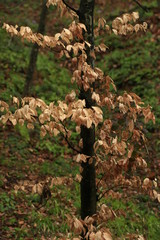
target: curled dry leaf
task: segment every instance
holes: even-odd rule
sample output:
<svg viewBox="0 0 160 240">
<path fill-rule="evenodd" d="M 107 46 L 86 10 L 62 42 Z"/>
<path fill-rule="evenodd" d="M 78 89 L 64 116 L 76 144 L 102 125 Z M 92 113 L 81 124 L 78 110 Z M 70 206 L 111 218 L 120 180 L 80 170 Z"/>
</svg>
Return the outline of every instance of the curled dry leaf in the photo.
<svg viewBox="0 0 160 240">
<path fill-rule="evenodd" d="M 112 237 L 110 233 L 109 234 L 109 230 L 108 232 L 104 232 L 103 235 L 103 239 L 106 240 L 112 240 Z"/>
<path fill-rule="evenodd" d="M 19 107 L 19 99 L 17 97 L 13 97 L 13 103 L 16 103 Z"/>
<path fill-rule="evenodd" d="M 80 233 L 85 233 L 86 232 L 84 227 L 81 221 L 76 218 L 74 218 L 73 223 L 75 233 L 82 234 Z"/>
<path fill-rule="evenodd" d="M 96 101 L 96 103 L 99 103 L 100 101 L 100 97 L 98 93 L 97 95 L 94 91 L 92 94 L 92 99 Z"/>
<path fill-rule="evenodd" d="M 103 18 L 99 18 L 98 21 L 98 26 L 99 30 L 100 28 L 104 28 L 106 23 L 106 20 Z"/>
<path fill-rule="evenodd" d="M 79 182 L 80 183 L 82 179 L 82 176 L 78 174 L 76 174 L 75 180 Z"/>
<path fill-rule="evenodd" d="M 136 20 L 139 19 L 139 13 L 138 12 L 134 12 L 130 15 L 132 15 L 134 21 L 138 21 Z"/>
<path fill-rule="evenodd" d="M 106 52 L 107 47 L 108 48 L 105 44 L 102 43 L 99 45 L 98 46 L 101 52 Z"/>
<path fill-rule="evenodd" d="M 133 132 L 134 128 L 134 122 L 132 118 L 131 121 L 130 119 L 128 123 L 129 129 L 130 130 L 128 131 Z"/>
<path fill-rule="evenodd" d="M 34 129 L 34 125 L 30 123 L 28 123 L 27 126 L 28 129 Z"/>
<path fill-rule="evenodd" d="M 145 239 L 142 235 L 138 235 L 138 236 L 137 240 L 145 240 Z"/>
<path fill-rule="evenodd" d="M 149 178 L 145 178 L 143 181 L 143 186 L 148 186 L 150 183 L 150 179 Z"/>
<path fill-rule="evenodd" d="M 79 163 L 83 162 L 87 162 L 87 158 L 89 158 L 89 156 L 82 154 L 78 154 L 77 156 L 76 154 L 75 161 Z"/>
<path fill-rule="evenodd" d="M 76 94 L 74 90 L 72 90 L 71 93 L 66 95 L 65 100 L 68 102 L 73 102 L 75 100 L 76 96 Z"/>
<path fill-rule="evenodd" d="M 36 184 L 35 184 L 32 189 L 32 193 L 34 194 L 35 193 L 39 193 L 37 194 L 41 195 L 43 190 L 43 185 L 40 183 Z"/>
</svg>

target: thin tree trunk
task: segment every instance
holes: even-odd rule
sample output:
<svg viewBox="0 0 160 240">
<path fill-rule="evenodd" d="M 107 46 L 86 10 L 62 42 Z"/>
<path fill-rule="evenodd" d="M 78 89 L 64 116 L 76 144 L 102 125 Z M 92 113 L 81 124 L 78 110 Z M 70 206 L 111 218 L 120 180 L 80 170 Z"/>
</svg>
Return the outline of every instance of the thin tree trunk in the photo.
<svg viewBox="0 0 160 240">
<path fill-rule="evenodd" d="M 83 219 L 87 216 L 91 216 L 96 213 L 96 185 L 95 181 L 96 177 L 95 168 L 95 159 L 90 165 L 89 160 L 85 163 L 82 163 L 83 173 L 82 171 L 81 192 L 81 218 Z M 81 0 L 80 2 L 79 13 L 79 21 L 85 25 L 88 33 L 84 33 L 85 40 L 89 42 L 91 44 L 91 48 L 88 47 L 87 51 L 86 49 L 87 56 L 87 63 L 92 66 L 93 69 L 94 65 L 94 59 L 91 57 L 90 52 L 94 47 L 94 43 L 93 22 L 94 4 L 96 2 L 93 0 Z M 81 127 L 81 137 L 83 141 L 83 146 L 82 153 L 89 156 L 93 157 L 94 155 L 94 148 L 93 148 L 95 141 L 95 126 L 93 125 L 89 129 L 84 126 Z M 87 108 L 91 108 L 94 104 L 94 102 L 91 97 L 92 95 L 91 90 L 86 91 L 82 88 L 80 92 L 79 98 L 81 99 L 85 99 Z"/>
<path fill-rule="evenodd" d="M 25 84 L 23 92 L 23 96 L 29 96 L 30 94 L 30 90 L 33 79 L 33 75 L 36 67 L 36 63 L 38 54 L 39 47 L 38 44 L 35 43 L 33 46 L 31 51 L 29 64 L 27 72 Z M 45 28 L 45 22 L 48 10 L 47 5 L 46 7 L 47 0 L 43 0 L 42 5 L 42 10 L 40 15 L 40 19 L 38 29 L 38 33 L 44 34 Z"/>
</svg>

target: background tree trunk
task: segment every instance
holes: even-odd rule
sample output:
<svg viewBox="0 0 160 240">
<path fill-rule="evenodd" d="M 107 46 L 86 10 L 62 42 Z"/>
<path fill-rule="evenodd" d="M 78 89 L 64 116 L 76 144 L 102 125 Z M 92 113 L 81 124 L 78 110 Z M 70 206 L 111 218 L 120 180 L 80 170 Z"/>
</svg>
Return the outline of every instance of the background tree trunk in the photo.
<svg viewBox="0 0 160 240">
<path fill-rule="evenodd" d="M 35 71 L 37 58 L 38 54 L 39 47 L 38 44 L 35 43 L 33 46 L 31 51 L 29 64 L 27 72 L 25 84 L 23 92 L 23 96 L 29 96 L 30 94 L 30 88 L 32 83 L 34 71 Z M 40 15 L 40 19 L 38 29 L 38 33 L 44 34 L 45 28 L 45 22 L 48 10 L 47 5 L 46 7 L 47 0 L 43 0 L 42 5 L 42 10 Z"/>
<path fill-rule="evenodd" d="M 87 216 L 91 216 L 96 213 L 96 185 L 95 178 L 96 180 L 95 165 L 95 159 L 90 165 L 89 163 L 89 159 L 86 163 L 82 163 L 83 173 L 82 171 L 81 192 L 81 218 L 83 219 Z M 91 45 L 91 47 L 86 49 L 87 56 L 87 60 L 88 64 L 92 66 L 93 69 L 94 65 L 94 60 L 90 55 L 90 51 L 94 48 L 94 44 L 93 21 L 94 5 L 95 1 L 93 0 L 81 0 L 80 2 L 79 13 L 79 21 L 85 25 L 88 33 L 84 33 L 84 37 L 86 41 L 88 41 Z M 95 126 L 93 125 L 89 129 L 84 126 L 81 127 L 81 137 L 83 140 L 83 146 L 82 153 L 89 156 L 94 156 L 94 151 L 93 147 L 95 140 Z M 92 95 L 91 90 L 85 91 L 84 90 L 82 86 L 79 97 L 81 99 L 85 99 L 87 108 L 91 108 L 94 104 L 94 102 L 91 97 Z"/>
</svg>

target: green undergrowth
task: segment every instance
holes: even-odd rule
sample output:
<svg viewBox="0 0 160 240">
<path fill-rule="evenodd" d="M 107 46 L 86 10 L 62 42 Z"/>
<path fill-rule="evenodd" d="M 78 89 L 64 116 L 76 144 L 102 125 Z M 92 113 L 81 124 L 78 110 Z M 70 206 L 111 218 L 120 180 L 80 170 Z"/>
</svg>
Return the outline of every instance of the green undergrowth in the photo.
<svg viewBox="0 0 160 240">
<path fill-rule="evenodd" d="M 142 98 L 146 105 L 150 104 L 151 105 L 156 116 L 156 125 L 149 123 L 150 128 L 157 128 L 160 123 L 160 107 L 158 103 L 158 97 L 160 93 L 158 85 L 160 76 L 158 69 L 157 71 L 158 66 L 159 56 L 159 45 L 156 41 L 152 41 L 152 33 L 147 33 L 144 35 L 139 36 L 135 39 L 131 38 L 130 40 L 126 40 L 125 37 L 120 38 L 112 36 L 106 39 L 106 43 L 110 50 L 108 52 L 103 58 L 104 59 L 99 58 L 98 64 L 104 71 L 107 74 L 113 79 L 120 93 L 122 90 L 130 91 L 134 92 Z"/>
<path fill-rule="evenodd" d="M 1 88 L 0 92 L 2 100 L 9 102 L 13 96 L 21 97 L 23 92 L 27 70 L 30 55 L 31 47 L 30 43 L 25 46 L 17 39 L 12 39 L 3 31 L 5 30 L 0 30 L 0 36 L 3 40 L 2 45 L 0 45 L 0 66 L 2 70 L 0 75 L 1 79 Z M 74 88 L 70 82 L 71 75 L 65 68 L 61 67 L 59 63 L 55 61 L 54 55 L 51 51 L 47 55 L 40 51 L 37 62 L 37 69 L 34 75 L 32 84 L 31 95 L 42 99 L 48 103 L 52 101 L 62 100 L 67 93 Z M 8 46 L 6 46 L 7 44 L 8 41 Z"/>
<path fill-rule="evenodd" d="M 1 167 L 1 179 L 0 198 L 1 228 L 2 236 L 5 236 L 5 239 L 24 239 L 33 238 L 38 240 L 42 236 L 48 238 L 57 236 L 57 240 L 60 236 L 59 233 L 66 235 L 70 230 L 68 225 L 66 216 L 73 213 L 79 216 L 80 212 L 80 207 L 79 184 L 75 181 L 70 185 L 66 184 L 54 185 L 51 188 L 51 197 L 42 201 L 40 195 L 32 192 L 32 187 L 29 182 L 27 186 L 28 191 L 23 191 L 20 189 L 16 194 L 15 190 L 15 186 L 27 179 L 35 179 L 37 183 L 40 182 L 49 177 L 69 176 L 78 174 L 78 169 L 74 165 L 72 168 L 71 159 L 64 162 L 63 155 L 66 151 L 65 147 L 58 148 L 59 147 L 53 144 L 48 147 L 46 143 L 37 145 L 32 144 L 32 149 L 30 145 L 32 141 L 27 138 L 24 130 L 20 130 L 21 136 L 18 131 L 10 131 L 9 138 L 6 134 L 6 140 L 3 142 L 6 147 L 1 149 L 1 155 L 0 159 Z M 157 202 L 153 202 L 145 196 L 140 196 L 135 199 L 129 199 L 128 201 L 111 199 L 102 199 L 100 204 L 104 203 L 116 213 L 114 219 L 106 221 L 106 227 L 110 229 L 114 239 L 126 239 L 127 234 L 137 234 L 145 236 L 147 239 L 151 240 L 158 239 L 160 226 L 159 227 L 160 220 L 154 210 L 157 209 Z M 5 187 L 7 187 L 7 191 L 4 191 Z"/>
<path fill-rule="evenodd" d="M 78 173 L 78 167 L 72 164 L 72 158 L 69 151 L 63 146 L 58 145 L 56 141 L 49 139 L 45 141 L 41 139 L 35 143 L 32 139 L 31 133 L 27 132 L 25 127 L 17 126 L 15 130 L 11 129 L 5 136 L 5 131 L 0 133 L 0 144 L 1 148 L 0 163 L 0 212 L 1 216 L 0 224 L 1 236 L 7 239 L 27 239 L 29 238 L 40 239 L 42 235 L 47 238 L 59 235 L 59 233 L 66 235 L 69 230 L 66 215 L 72 212 L 79 214 L 80 207 L 79 188 L 79 184 L 74 181 L 69 184 L 54 185 L 52 178 L 59 177 L 66 177 L 70 178 Z M 50 187 L 51 197 L 42 199 L 40 193 L 34 193 L 32 189 L 34 184 L 47 182 L 50 178 L 49 187 L 52 181 L 52 186 Z M 24 186 L 24 188 L 16 190 L 16 186 Z M 26 186 L 24 181 L 28 181 Z M 4 133 L 3 140 L 1 140 Z"/>
<path fill-rule="evenodd" d="M 5 239 L 24 239 L 33 238 L 37 240 L 43 236 L 47 238 L 57 236 L 61 234 L 67 235 L 67 232 L 69 232 L 69 227 L 66 220 L 67 220 L 66 216 L 71 214 L 70 208 L 75 209 L 72 205 L 72 201 L 75 200 L 76 209 L 77 207 L 76 202 L 79 207 L 79 199 L 77 199 L 77 195 L 76 188 L 72 185 L 72 190 L 75 194 L 73 196 L 73 193 L 69 195 L 68 192 L 71 191 L 67 186 L 56 186 L 56 188 L 51 191 L 52 195 L 49 199 L 45 200 L 41 204 L 40 196 L 36 194 L 30 194 L 19 191 L 16 195 L 14 192 L 10 193 L 4 193 L 0 194 L 0 201 L 1 223 L 1 237 L 5 237 Z"/>
<path fill-rule="evenodd" d="M 43 53 L 39 55 L 37 63 L 37 69 L 38 73 L 42 76 L 39 77 L 42 79 L 42 83 L 41 80 L 39 84 L 36 84 L 35 82 L 35 86 L 33 90 L 34 95 L 42 99 L 48 103 L 52 101 L 64 100 L 64 96 L 68 93 L 73 89 L 73 86 L 70 81 L 71 77 L 71 75 L 68 70 L 63 67 L 60 67 L 59 62 L 56 62 L 55 58 L 53 53 L 48 53 L 47 55 Z"/>
<path fill-rule="evenodd" d="M 137 201 L 133 200 L 132 201 L 128 200 L 126 201 L 118 199 L 114 199 L 108 198 L 107 200 L 103 200 L 103 202 L 113 210 L 116 216 L 114 219 L 110 220 L 107 222 L 107 226 L 111 231 L 113 235 L 113 239 L 125 239 L 131 239 L 126 237 L 126 236 L 130 234 L 135 234 L 144 236 L 147 240 L 155 240 L 159 238 L 160 232 L 160 219 L 158 215 L 154 211 L 149 208 L 149 205 L 152 205 L 153 208 L 158 206 L 158 202 L 151 202 L 151 200 L 146 196 L 138 196 L 136 200 Z"/>
</svg>

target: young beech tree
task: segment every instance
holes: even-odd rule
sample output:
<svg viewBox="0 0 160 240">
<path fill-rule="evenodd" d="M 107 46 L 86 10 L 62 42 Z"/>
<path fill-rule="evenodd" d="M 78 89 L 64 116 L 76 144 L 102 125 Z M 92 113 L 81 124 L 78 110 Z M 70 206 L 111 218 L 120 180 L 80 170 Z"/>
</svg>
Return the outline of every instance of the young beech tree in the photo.
<svg viewBox="0 0 160 240">
<path fill-rule="evenodd" d="M 66 57 L 70 63 L 73 71 L 71 82 L 76 82 L 77 88 L 66 96 L 64 101 L 52 102 L 48 105 L 39 98 L 25 97 L 19 101 L 16 97 L 12 97 L 15 108 L 15 112 L 11 111 L 7 103 L 0 101 L 1 121 L 4 124 L 10 121 L 13 125 L 20 124 L 27 124 L 28 129 L 34 129 L 34 123 L 38 121 L 41 126 L 41 136 L 45 136 L 48 133 L 52 136 L 62 135 L 75 154 L 74 160 L 80 164 L 80 173 L 77 177 L 81 186 L 81 221 L 74 217 L 70 218 L 69 220 L 74 229 L 85 239 L 111 239 L 110 234 L 103 228 L 96 232 L 96 228 L 93 223 L 100 225 L 107 217 L 111 213 L 106 205 L 102 205 L 97 213 L 97 203 L 104 195 L 118 196 L 148 192 L 151 197 L 159 200 L 160 196 L 154 188 L 154 183 L 150 179 L 145 177 L 148 173 L 147 164 L 142 155 L 141 150 L 146 141 L 143 131 L 142 117 L 146 124 L 149 120 L 156 121 L 149 105 L 145 108 L 140 98 L 134 93 L 125 93 L 121 96 L 117 96 L 116 89 L 113 81 L 109 76 L 105 76 L 101 69 L 97 68 L 94 63 L 97 55 L 105 52 L 107 47 L 102 43 L 96 47 L 94 44 L 94 35 L 113 33 L 117 35 L 125 35 L 140 31 L 146 31 L 147 24 L 134 24 L 140 16 L 135 12 L 118 17 L 113 21 L 111 27 L 107 25 L 105 19 L 99 18 L 97 28 L 93 27 L 94 19 L 94 0 L 81 0 L 78 9 L 75 9 L 63 0 L 48 0 L 47 6 L 51 5 L 57 5 L 64 15 L 64 13 L 70 14 L 75 20 L 69 25 L 68 29 L 65 28 L 54 36 L 47 36 L 37 33 L 33 33 L 31 29 L 23 26 L 19 28 L 4 23 L 3 28 L 12 35 L 15 35 L 49 49 L 55 50 L 59 57 Z M 79 141 L 75 147 L 71 141 L 73 126 L 75 126 L 75 130 L 79 135 Z M 138 176 L 143 172 L 143 177 Z M 119 189 L 124 190 L 119 193 Z M 69 124 L 72 122 L 76 124 Z"/>
</svg>

